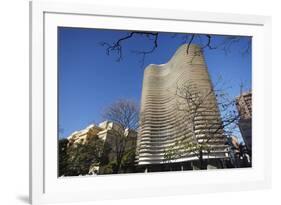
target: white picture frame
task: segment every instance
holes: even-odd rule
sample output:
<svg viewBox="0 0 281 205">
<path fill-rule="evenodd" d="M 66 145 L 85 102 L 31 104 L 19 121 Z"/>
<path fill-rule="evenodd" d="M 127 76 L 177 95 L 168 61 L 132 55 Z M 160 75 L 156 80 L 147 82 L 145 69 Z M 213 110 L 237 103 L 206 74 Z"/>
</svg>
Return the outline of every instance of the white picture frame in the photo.
<svg viewBox="0 0 281 205">
<path fill-rule="evenodd" d="M 271 79 L 271 17 L 260 16 L 186 11 L 182 10 L 172 10 L 114 7 L 85 4 L 42 2 L 30 2 L 30 9 L 30 132 L 30 203 L 39 204 L 54 202 L 68 202 L 137 197 L 172 195 L 226 191 L 238 191 L 271 187 Z M 68 26 L 75 27 L 148 30 L 202 33 L 248 35 L 253 36 L 253 137 L 253 151 L 254 159 L 252 168 L 246 169 L 164 173 L 142 174 L 136 174 L 116 176 L 81 177 L 62 179 L 57 177 L 57 135 L 53 136 L 57 131 L 57 123 L 56 119 L 57 113 L 56 95 L 57 85 L 57 35 L 56 30 L 58 26 Z"/>
</svg>

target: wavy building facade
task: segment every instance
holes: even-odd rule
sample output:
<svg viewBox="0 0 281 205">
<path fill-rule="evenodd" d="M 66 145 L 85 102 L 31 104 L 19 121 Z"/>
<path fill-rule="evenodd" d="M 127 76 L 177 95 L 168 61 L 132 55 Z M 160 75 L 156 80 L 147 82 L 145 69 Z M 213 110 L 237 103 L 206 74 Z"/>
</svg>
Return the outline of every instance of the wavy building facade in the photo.
<svg viewBox="0 0 281 205">
<path fill-rule="evenodd" d="M 212 85 L 201 49 L 196 45 L 191 45 L 183 44 L 176 52 L 168 63 L 160 65 L 149 65 L 144 72 L 142 92 L 140 126 L 137 142 L 137 157 L 136 159 L 138 166 L 149 167 L 153 167 L 153 165 L 159 165 L 175 163 L 196 162 L 199 158 L 204 159 L 224 159 L 227 155 L 226 139 L 221 128 L 221 119 Z M 167 153 L 172 149 L 177 150 L 177 154 L 174 154 L 167 162 Z M 205 148 L 200 152 L 195 148 L 200 146 Z M 189 149 L 184 145 L 190 145 Z M 214 167 L 219 167 L 219 165 L 214 165 Z"/>
</svg>

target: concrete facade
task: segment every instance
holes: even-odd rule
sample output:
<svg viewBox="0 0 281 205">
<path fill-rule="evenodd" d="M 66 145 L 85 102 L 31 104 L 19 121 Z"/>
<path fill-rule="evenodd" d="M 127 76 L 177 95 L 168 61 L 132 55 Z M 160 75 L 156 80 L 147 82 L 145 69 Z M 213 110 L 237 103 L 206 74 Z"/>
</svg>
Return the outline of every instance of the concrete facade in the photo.
<svg viewBox="0 0 281 205">
<path fill-rule="evenodd" d="M 92 124 L 87 127 L 84 129 L 77 131 L 73 132 L 67 139 L 69 140 L 69 145 L 78 144 L 76 143 L 85 144 L 92 137 L 96 136 L 108 143 L 110 145 L 113 143 L 114 134 L 114 130 L 118 130 L 121 132 L 124 132 L 124 135 L 129 136 L 130 141 L 127 146 L 130 147 L 137 143 L 134 141 L 136 141 L 137 134 L 135 131 L 126 129 L 124 130 L 120 130 L 122 128 L 115 123 L 107 121 L 102 122 L 97 125 L 93 124 Z"/>
<path fill-rule="evenodd" d="M 106 121 L 103 122 L 97 125 L 94 124 L 90 125 L 84 129 L 77 131 L 73 132 L 67 139 L 69 140 L 68 146 L 75 146 L 75 144 L 86 144 L 91 138 L 96 137 L 103 140 L 110 150 L 108 153 L 107 150 L 104 146 L 104 153 L 109 161 L 113 161 L 116 160 L 116 149 L 120 148 L 115 146 L 119 145 L 117 146 L 122 146 L 119 137 L 120 133 L 124 133 L 124 136 L 127 136 L 127 139 L 125 147 L 125 151 L 129 150 L 136 147 L 137 133 L 135 131 L 127 129 L 123 129 L 116 123 Z M 103 167 L 103 161 L 102 164 L 100 165 L 95 165 L 95 164 L 90 168 L 89 173 L 90 174 L 91 174 L 98 171 L 100 175 L 106 172 Z M 118 130 L 118 135 L 117 133 Z"/>
<path fill-rule="evenodd" d="M 239 122 L 239 128 L 241 132 L 245 144 L 251 153 L 252 147 L 252 93 L 250 92 L 245 92 L 236 98 L 236 103 L 239 113 L 240 117 Z"/>
<path fill-rule="evenodd" d="M 139 166 L 162 165 L 164 161 L 165 150 L 174 145 L 176 141 L 185 140 L 197 140 L 197 142 L 207 137 L 207 129 L 219 130 L 207 142 L 212 148 L 209 154 L 203 152 L 203 159 L 222 159 L 226 157 L 227 151 L 225 143 L 226 139 L 219 127 L 221 126 L 220 114 L 217 105 L 215 95 L 212 89 L 212 86 L 201 48 L 195 45 L 190 45 L 187 53 L 187 44 L 180 47 L 168 63 L 160 65 L 151 65 L 147 66 L 144 72 L 141 103 L 141 117 L 137 143 L 137 156 L 136 161 Z M 189 113 L 182 113 L 179 109 L 179 102 L 184 102 L 176 94 L 179 87 L 184 86 L 187 82 L 191 87 L 192 96 L 198 94 L 205 97 L 205 101 L 202 105 L 203 112 L 195 118 L 193 133 L 189 130 L 188 126 L 189 121 L 185 120 Z M 198 161 L 198 157 L 192 153 L 186 152 L 173 160 L 174 164 L 185 162 Z M 189 112 L 192 113 L 194 110 L 190 108 Z"/>
</svg>

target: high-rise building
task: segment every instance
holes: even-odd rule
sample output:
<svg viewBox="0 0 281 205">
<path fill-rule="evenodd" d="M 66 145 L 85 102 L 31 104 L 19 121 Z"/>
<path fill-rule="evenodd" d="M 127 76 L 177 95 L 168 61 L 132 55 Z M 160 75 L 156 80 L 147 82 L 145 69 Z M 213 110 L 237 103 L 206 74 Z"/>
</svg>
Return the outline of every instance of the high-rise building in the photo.
<svg viewBox="0 0 281 205">
<path fill-rule="evenodd" d="M 240 118 L 239 121 L 239 128 L 241 132 L 245 144 L 251 153 L 252 147 L 252 93 L 250 92 L 245 92 L 236 98 L 236 106 L 237 106 Z"/>
<path fill-rule="evenodd" d="M 221 167 L 217 163 L 227 156 L 226 142 L 226 138 L 223 133 L 221 118 L 216 99 L 201 48 L 196 45 L 192 45 L 183 44 L 176 52 L 167 64 L 157 65 L 152 64 L 146 67 L 144 72 L 142 92 L 140 120 L 140 125 L 137 143 L 137 163 L 139 167 L 147 167 L 152 170 L 160 166 L 181 164 L 181 169 L 196 169 L 193 164 L 201 160 L 211 162 L 213 159 L 213 164 L 209 163 L 208 167 L 211 168 L 212 164 L 216 168 Z M 182 165 L 190 166 L 188 168 L 182 167 Z"/>
</svg>

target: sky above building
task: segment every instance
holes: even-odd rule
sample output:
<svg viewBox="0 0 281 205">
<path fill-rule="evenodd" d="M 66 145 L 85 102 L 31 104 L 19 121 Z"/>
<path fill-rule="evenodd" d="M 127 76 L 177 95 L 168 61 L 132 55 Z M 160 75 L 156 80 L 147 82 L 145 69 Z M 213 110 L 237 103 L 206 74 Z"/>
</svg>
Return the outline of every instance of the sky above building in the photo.
<svg viewBox="0 0 281 205">
<path fill-rule="evenodd" d="M 160 33 L 158 37 L 158 45 L 156 50 L 152 53 L 146 56 L 144 62 L 142 62 L 142 56 L 135 51 L 150 49 L 153 44 L 153 39 L 148 39 L 146 36 L 136 35 L 122 43 L 122 58 L 120 62 L 117 62 L 118 55 L 112 51 L 108 56 L 105 49 L 100 42 L 112 43 L 128 34 L 128 31 L 119 31 L 95 29 L 75 28 L 68 28 L 60 27 L 58 30 L 58 64 L 59 84 L 58 88 L 59 92 L 59 111 L 58 115 L 59 123 L 59 136 L 60 138 L 69 136 L 72 132 L 82 129 L 93 123 L 97 124 L 102 121 L 102 113 L 104 109 L 119 99 L 130 99 L 140 103 L 143 75 L 145 67 L 150 64 L 166 64 L 176 51 L 186 40 L 184 34 L 164 33 Z M 251 47 L 248 47 L 250 37 L 243 37 L 238 41 L 233 40 L 229 45 L 225 43 L 226 36 L 211 35 L 211 45 L 218 48 L 214 49 L 204 48 L 204 54 L 209 73 L 213 83 L 218 82 L 218 79 L 222 79 L 222 83 L 228 94 L 233 98 L 239 95 L 241 90 L 241 82 L 243 85 L 243 90 L 250 90 L 252 82 Z M 207 43 L 206 35 L 198 35 L 194 38 L 193 43 L 202 44 Z M 231 36 L 227 38 L 230 40 Z"/>
</svg>

